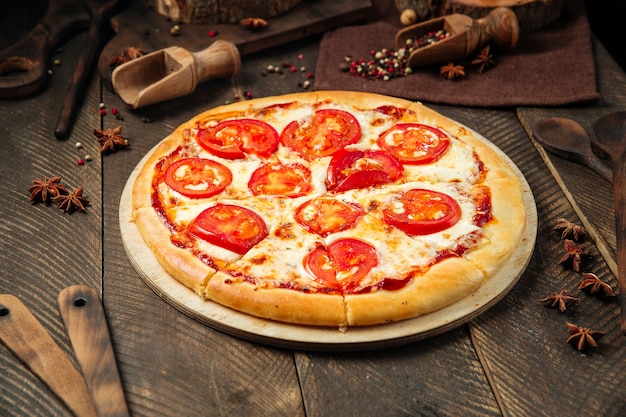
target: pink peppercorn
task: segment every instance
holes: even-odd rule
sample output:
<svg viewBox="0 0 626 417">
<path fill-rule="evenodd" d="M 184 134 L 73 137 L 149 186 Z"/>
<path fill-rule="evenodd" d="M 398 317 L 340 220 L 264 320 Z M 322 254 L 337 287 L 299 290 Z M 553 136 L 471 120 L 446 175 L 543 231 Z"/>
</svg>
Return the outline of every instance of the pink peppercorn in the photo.
<svg viewBox="0 0 626 417">
<path fill-rule="evenodd" d="M 78 159 L 77 162 L 78 165 L 84 165 L 85 163 L 86 162 L 82 159 Z"/>
<path fill-rule="evenodd" d="M 99 112 L 101 116 L 105 116 L 107 114 L 105 109 L 103 108 L 99 110 Z"/>
</svg>

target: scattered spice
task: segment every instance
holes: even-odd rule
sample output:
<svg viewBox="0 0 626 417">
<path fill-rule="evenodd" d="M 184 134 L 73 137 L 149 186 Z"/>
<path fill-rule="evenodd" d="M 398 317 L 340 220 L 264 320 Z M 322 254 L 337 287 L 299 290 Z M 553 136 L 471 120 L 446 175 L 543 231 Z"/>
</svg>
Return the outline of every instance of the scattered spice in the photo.
<svg viewBox="0 0 626 417">
<path fill-rule="evenodd" d="M 33 181 L 33 185 L 28 188 L 28 192 L 31 192 L 30 202 L 37 203 L 39 202 L 44 203 L 48 203 L 51 199 L 64 194 L 68 194 L 68 190 L 64 186 L 60 184 L 61 177 L 59 176 L 48 178 L 44 178 L 43 180 L 37 179 Z"/>
<path fill-rule="evenodd" d="M 81 166 L 85 164 L 85 160 L 83 159 L 78 159 L 77 162 L 78 165 Z"/>
<path fill-rule="evenodd" d="M 542 299 L 540 301 L 543 305 L 550 308 L 554 308 L 558 307 L 561 312 L 565 312 L 568 307 L 570 307 L 575 305 L 581 300 L 566 292 L 566 290 L 562 290 L 558 293 L 554 293 L 549 296 Z"/>
<path fill-rule="evenodd" d="M 218 35 L 218 31 L 216 30 L 211 30 L 208 32 L 208 36 L 210 37 L 214 37 Z"/>
<path fill-rule="evenodd" d="M 174 36 L 178 36 L 181 34 L 181 30 L 180 25 L 177 24 L 173 26 L 172 27 L 170 30 L 170 35 Z"/>
<path fill-rule="evenodd" d="M 55 197 L 53 201 L 57 206 L 65 212 L 70 214 L 74 211 L 77 210 L 81 212 L 85 212 L 85 206 L 89 205 L 89 200 L 82 196 L 83 191 L 83 187 L 80 187 L 68 194 L 63 194 Z"/>
<path fill-rule="evenodd" d="M 95 129 L 94 134 L 97 138 L 101 145 L 101 153 L 104 154 L 114 152 L 121 148 L 127 147 L 129 145 L 127 140 L 121 135 L 122 126 L 119 126 L 113 129 Z"/>
<path fill-rule="evenodd" d="M 564 246 L 566 253 L 559 259 L 558 264 L 568 267 L 569 265 L 575 272 L 579 272 L 583 257 L 588 255 L 591 248 L 590 242 L 585 242 L 580 244 L 576 244 L 573 240 L 565 239 L 564 242 Z"/>
<path fill-rule="evenodd" d="M 481 50 L 481 51 L 471 63 L 474 65 L 480 65 L 479 70 L 478 70 L 480 74 L 492 67 L 496 65 L 494 59 L 493 61 L 493 56 L 490 52 L 490 46 L 488 45 Z"/>
<path fill-rule="evenodd" d="M 111 60 L 109 64 L 110 67 L 116 67 L 129 61 L 140 57 L 146 54 L 143 50 L 131 46 L 123 50 L 119 56 Z"/>
<path fill-rule="evenodd" d="M 595 295 L 601 298 L 610 298 L 616 296 L 611 286 L 605 282 L 601 280 L 598 276 L 592 273 L 582 273 L 583 280 L 580 284 L 578 288 L 586 292 L 591 295 Z"/>
<path fill-rule="evenodd" d="M 566 325 L 570 335 L 566 341 L 568 343 L 575 347 L 580 351 L 585 351 L 589 349 L 598 347 L 598 342 L 605 334 L 605 332 L 591 330 L 591 329 L 578 326 L 568 322 Z"/>
<path fill-rule="evenodd" d="M 571 238 L 575 241 L 582 240 L 588 236 L 585 228 L 581 226 L 571 222 L 563 218 L 557 219 L 553 228 L 553 231 L 560 232 L 561 234 L 561 239 Z"/>
<path fill-rule="evenodd" d="M 246 28 L 253 30 L 258 30 L 263 29 L 268 26 L 268 25 L 267 21 L 261 18 L 257 18 L 249 17 L 250 18 L 245 18 L 240 21 L 240 24 Z"/>
<path fill-rule="evenodd" d="M 448 64 L 441 67 L 440 72 L 443 76 L 449 80 L 453 80 L 457 78 L 465 76 L 464 66 L 460 65 L 456 65 L 450 61 Z"/>
<path fill-rule="evenodd" d="M 404 76 L 412 73 L 411 68 L 407 66 L 409 56 L 415 50 L 435 43 L 450 36 L 449 32 L 442 30 L 430 32 L 423 36 L 417 39 L 407 39 L 404 46 L 397 49 L 382 49 L 379 51 L 371 51 L 369 59 L 361 59 L 354 61 L 348 56 L 344 58 L 344 62 L 340 65 L 340 69 L 353 75 L 368 79 L 387 80 Z"/>
</svg>

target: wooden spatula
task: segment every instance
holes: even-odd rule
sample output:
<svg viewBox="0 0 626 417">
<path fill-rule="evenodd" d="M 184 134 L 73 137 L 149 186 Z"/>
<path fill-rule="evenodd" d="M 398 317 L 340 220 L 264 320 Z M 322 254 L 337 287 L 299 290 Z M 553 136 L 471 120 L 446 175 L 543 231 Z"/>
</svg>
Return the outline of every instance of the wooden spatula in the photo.
<svg viewBox="0 0 626 417">
<path fill-rule="evenodd" d="M 0 294 L 0 339 L 28 369 L 40 379 L 68 408 L 76 417 L 96 417 L 97 413 L 89 390 L 84 378 L 61 349 L 54 341 L 50 335 L 36 318 L 18 298 L 9 294 Z"/>
<path fill-rule="evenodd" d="M 621 310 L 621 323 L 622 333 L 626 335 L 626 111 L 609 114 L 598 120 L 594 125 L 594 134 L 591 138 L 595 145 L 610 156 L 613 169 L 614 205 L 615 213 L 617 248 L 617 261 L 619 292 L 618 297 Z"/>
<path fill-rule="evenodd" d="M 104 312 L 99 296 L 93 288 L 83 285 L 73 285 L 60 292 L 58 299 L 59 310 L 76 357 L 81 367 L 88 386 L 91 392 L 99 417 L 125 417 L 129 415 L 120 378 Z"/>
</svg>

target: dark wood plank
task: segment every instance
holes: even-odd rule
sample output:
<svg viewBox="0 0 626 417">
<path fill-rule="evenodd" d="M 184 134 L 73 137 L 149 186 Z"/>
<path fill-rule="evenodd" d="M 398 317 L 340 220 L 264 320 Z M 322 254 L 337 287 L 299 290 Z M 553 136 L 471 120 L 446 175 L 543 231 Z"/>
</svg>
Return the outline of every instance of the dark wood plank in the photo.
<svg viewBox="0 0 626 417">
<path fill-rule="evenodd" d="M 301 382 L 307 416 L 401 416 L 414 415 L 433 416 L 438 415 L 489 416 L 500 415 L 499 410 L 468 336 L 467 326 L 458 329 L 440 336 L 406 346 L 378 351 L 347 354 L 324 354 L 296 353 L 296 361 Z"/>
<path fill-rule="evenodd" d="M 99 84 L 95 80 L 83 100 L 84 106 L 77 115 L 76 127 L 67 141 L 58 141 L 53 134 L 62 98 L 68 88 L 77 55 L 85 39 L 82 35 L 65 44 L 62 52 L 56 52 L 51 59 L 60 59 L 60 65 L 51 67 L 52 73 L 43 92 L 22 99 L 0 101 L 0 157 L 2 161 L 0 190 L 4 203 L 0 232 L 2 247 L 0 254 L 0 293 L 9 293 L 19 297 L 42 323 L 66 354 L 73 355 L 58 312 L 56 298 L 62 289 L 73 284 L 87 284 L 101 292 L 101 235 L 102 231 L 100 162 L 97 158 L 81 167 L 76 162 L 87 153 L 95 154 L 98 148 L 89 129 L 98 125 Z M 69 411 L 24 368 L 4 347 L 0 345 L 0 366 L 3 370 L 3 397 L 8 399 L 0 401 L 0 415 L 24 416 L 41 415 L 69 415 Z M 85 213 L 66 214 L 54 205 L 30 204 L 27 189 L 36 178 L 62 176 L 62 183 L 71 190 L 80 186 L 84 187 L 84 194 L 91 202 Z M 77 140 L 85 144 L 81 150 L 74 147 Z"/>
</svg>

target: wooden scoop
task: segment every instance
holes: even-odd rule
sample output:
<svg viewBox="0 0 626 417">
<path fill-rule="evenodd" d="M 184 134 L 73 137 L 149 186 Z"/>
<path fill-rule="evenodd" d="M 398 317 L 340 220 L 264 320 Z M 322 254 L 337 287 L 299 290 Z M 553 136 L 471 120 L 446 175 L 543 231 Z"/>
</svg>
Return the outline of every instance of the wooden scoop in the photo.
<svg viewBox="0 0 626 417">
<path fill-rule="evenodd" d="M 615 211 L 617 250 L 617 263 L 619 292 L 618 296 L 621 312 L 621 325 L 622 333 L 626 336 L 626 111 L 608 114 L 595 123 L 594 130 L 595 135 L 591 137 L 594 144 L 610 156 L 613 168 L 614 205 Z"/>
<path fill-rule="evenodd" d="M 590 142 L 589 136 L 583 127 L 578 123 L 570 119 L 554 117 L 542 120 L 535 125 L 533 132 L 537 140 L 550 152 L 565 159 L 587 166 L 599 174 L 608 181 L 612 182 L 613 176 L 611 168 L 604 163 L 593 151 Z"/>
<path fill-rule="evenodd" d="M 115 91 L 125 103 L 134 109 L 180 97 L 192 93 L 200 81 L 210 78 L 229 78 L 237 74 L 241 65 L 241 60 L 239 52 L 235 45 L 227 41 L 219 40 L 207 48 L 196 53 L 192 53 L 180 47 L 175 46 L 156 51 L 125 63 L 116 68 L 112 74 L 112 84 Z"/>
<path fill-rule="evenodd" d="M 419 39 L 431 32 L 442 30 L 448 32 L 450 36 L 426 46 L 419 47 L 411 52 L 408 59 L 408 66 L 415 68 L 438 64 L 465 58 L 484 46 L 489 45 L 493 48 L 505 52 L 511 50 L 516 46 L 519 38 L 519 23 L 515 14 L 510 8 L 500 7 L 494 9 L 486 16 L 476 20 L 462 14 L 453 14 L 433 19 L 404 28 L 397 33 L 395 42 L 398 49 L 405 46 L 407 39 Z"/>
</svg>

